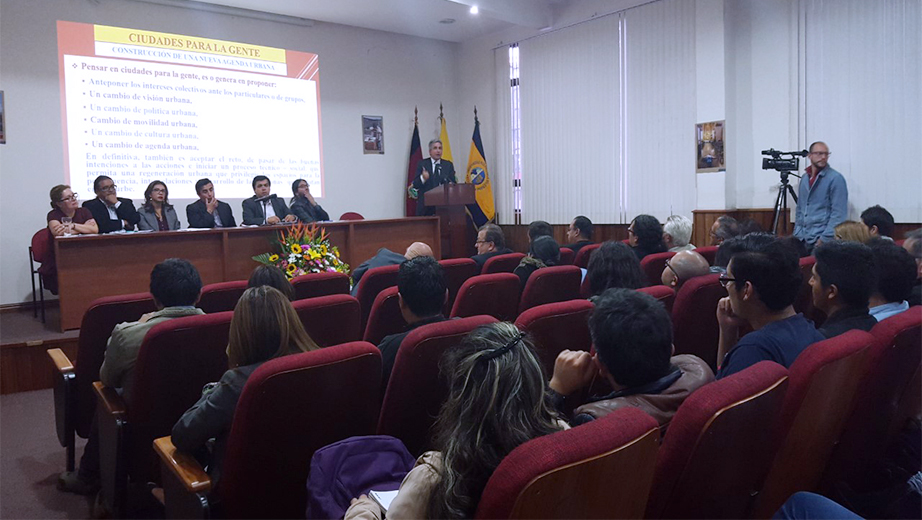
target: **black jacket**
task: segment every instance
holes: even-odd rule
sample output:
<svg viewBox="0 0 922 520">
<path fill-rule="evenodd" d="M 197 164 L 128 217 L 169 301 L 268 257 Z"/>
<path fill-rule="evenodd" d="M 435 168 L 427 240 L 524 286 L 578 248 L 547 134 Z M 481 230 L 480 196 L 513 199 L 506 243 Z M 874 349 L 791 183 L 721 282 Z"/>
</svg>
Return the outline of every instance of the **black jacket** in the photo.
<svg viewBox="0 0 922 520">
<path fill-rule="evenodd" d="M 124 229 L 130 231 L 137 225 L 141 218 L 136 209 L 131 199 L 118 197 L 117 199 L 120 203 L 116 210 L 117 220 L 111 220 L 108 210 L 104 202 L 97 198 L 83 202 L 83 207 L 89 210 L 92 214 L 98 226 L 99 234 L 108 233 Z M 124 225 L 122 221 L 126 221 L 128 226 Z"/>
<path fill-rule="evenodd" d="M 216 226 L 214 214 L 208 213 L 205 203 L 201 199 L 187 206 L 186 211 L 190 228 L 213 228 Z M 219 201 L 216 210 L 222 222 L 222 227 L 236 227 L 236 222 L 234 218 L 232 210 L 229 204 Z"/>
</svg>

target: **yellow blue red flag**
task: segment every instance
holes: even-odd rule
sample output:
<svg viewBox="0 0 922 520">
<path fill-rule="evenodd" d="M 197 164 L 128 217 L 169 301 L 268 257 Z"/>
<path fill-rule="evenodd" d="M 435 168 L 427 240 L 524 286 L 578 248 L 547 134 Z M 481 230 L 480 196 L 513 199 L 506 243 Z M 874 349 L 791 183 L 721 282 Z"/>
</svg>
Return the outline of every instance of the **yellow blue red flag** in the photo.
<svg viewBox="0 0 922 520">
<path fill-rule="evenodd" d="M 475 128 L 473 134 L 466 176 L 466 182 L 474 185 L 475 191 L 476 204 L 467 205 L 475 225 L 479 227 L 493 220 L 495 216 L 495 208 L 493 195 L 480 133 L 480 128 L 475 109 Z"/>
</svg>

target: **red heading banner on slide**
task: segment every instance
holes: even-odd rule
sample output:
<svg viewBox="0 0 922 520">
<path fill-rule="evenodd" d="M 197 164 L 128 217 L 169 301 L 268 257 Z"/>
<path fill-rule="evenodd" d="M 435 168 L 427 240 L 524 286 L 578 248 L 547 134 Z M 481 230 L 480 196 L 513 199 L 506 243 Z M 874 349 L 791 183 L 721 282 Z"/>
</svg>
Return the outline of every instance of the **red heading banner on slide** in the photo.
<svg viewBox="0 0 922 520">
<path fill-rule="evenodd" d="M 301 177 L 309 182 L 313 196 L 323 197 L 322 148 L 320 116 L 319 59 L 315 54 L 214 39 L 96 25 L 58 21 L 58 38 L 66 178 L 75 190 L 91 195 L 93 179 L 102 174 L 114 178 L 120 195 L 141 200 L 145 187 L 153 180 L 165 181 L 173 198 L 195 198 L 194 183 L 205 176 L 214 182 L 219 197 L 240 198 L 252 196 L 251 182 L 254 175 L 267 175 L 279 187 Z"/>
</svg>

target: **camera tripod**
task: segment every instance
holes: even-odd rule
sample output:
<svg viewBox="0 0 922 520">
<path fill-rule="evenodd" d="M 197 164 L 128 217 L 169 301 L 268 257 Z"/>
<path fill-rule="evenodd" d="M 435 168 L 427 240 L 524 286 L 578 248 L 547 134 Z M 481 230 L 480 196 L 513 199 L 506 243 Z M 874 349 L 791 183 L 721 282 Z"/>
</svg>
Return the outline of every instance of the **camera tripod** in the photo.
<svg viewBox="0 0 922 520">
<path fill-rule="evenodd" d="M 781 182 L 779 186 L 779 192 L 774 207 L 771 231 L 773 234 L 778 235 L 778 227 L 781 215 L 788 208 L 787 201 L 787 196 L 789 192 L 795 203 L 799 200 L 788 180 L 790 175 L 800 178 L 800 176 L 789 171 L 780 171 L 780 178 Z M 785 222 L 785 230 L 787 224 Z"/>
</svg>

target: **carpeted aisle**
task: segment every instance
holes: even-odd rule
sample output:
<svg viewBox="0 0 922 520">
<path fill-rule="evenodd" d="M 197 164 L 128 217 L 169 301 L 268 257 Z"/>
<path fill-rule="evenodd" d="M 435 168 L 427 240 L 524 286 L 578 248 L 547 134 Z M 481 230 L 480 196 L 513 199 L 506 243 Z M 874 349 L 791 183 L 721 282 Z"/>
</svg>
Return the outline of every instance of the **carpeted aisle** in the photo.
<svg viewBox="0 0 922 520">
<path fill-rule="evenodd" d="M 65 469 L 65 451 L 58 442 L 55 431 L 53 396 L 52 390 L 48 389 L 0 396 L 0 518 L 7 519 L 21 518 L 72 519 L 89 518 L 91 498 L 59 492 L 56 488 L 57 475 Z M 78 438 L 77 457 L 78 464 L 85 440 Z"/>
</svg>

